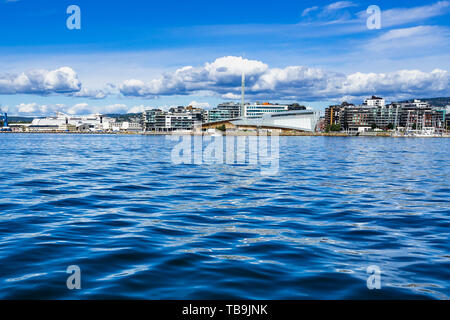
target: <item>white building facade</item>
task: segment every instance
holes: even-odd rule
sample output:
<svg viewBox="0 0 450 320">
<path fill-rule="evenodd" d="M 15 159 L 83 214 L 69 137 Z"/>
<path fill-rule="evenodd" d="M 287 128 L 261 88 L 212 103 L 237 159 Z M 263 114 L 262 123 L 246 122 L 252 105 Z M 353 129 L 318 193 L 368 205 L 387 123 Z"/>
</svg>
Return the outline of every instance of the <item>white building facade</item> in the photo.
<svg viewBox="0 0 450 320">
<path fill-rule="evenodd" d="M 32 123 L 27 127 L 31 131 L 45 131 L 49 130 L 60 131 L 100 131 L 109 130 L 114 122 L 115 124 L 115 119 L 111 118 L 105 117 L 99 114 L 87 116 L 74 116 L 68 115 L 61 113 L 57 113 L 57 115 L 53 117 L 39 118 L 33 119 Z"/>
<path fill-rule="evenodd" d="M 364 104 L 370 107 L 384 107 L 386 104 L 385 99 L 379 97 L 373 96 L 371 98 L 365 99 Z"/>
<path fill-rule="evenodd" d="M 250 104 L 248 105 L 244 105 L 244 112 L 243 117 L 246 118 L 257 118 L 261 117 L 266 114 L 284 112 L 288 111 L 288 107 L 287 105 L 265 104 Z"/>
</svg>

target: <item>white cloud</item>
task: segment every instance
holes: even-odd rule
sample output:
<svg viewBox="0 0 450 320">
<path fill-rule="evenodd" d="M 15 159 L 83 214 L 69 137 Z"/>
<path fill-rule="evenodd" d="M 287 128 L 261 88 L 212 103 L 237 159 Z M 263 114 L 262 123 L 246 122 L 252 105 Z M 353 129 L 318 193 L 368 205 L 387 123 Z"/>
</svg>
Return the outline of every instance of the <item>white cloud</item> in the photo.
<svg viewBox="0 0 450 320">
<path fill-rule="evenodd" d="M 118 113 L 120 114 L 128 112 L 128 106 L 124 104 L 101 105 L 90 105 L 86 103 L 80 103 L 73 106 L 66 108 L 64 108 L 64 112 L 66 112 L 72 115 L 80 115 L 95 114 L 100 113 L 98 114 Z"/>
<path fill-rule="evenodd" d="M 338 23 L 347 22 L 351 19 L 351 14 L 345 9 L 356 6 L 358 5 L 350 1 L 339 1 L 323 6 L 315 6 L 308 8 L 304 9 L 301 15 L 304 19 L 305 18 L 311 22 L 316 20 L 326 24 L 333 23 Z"/>
<path fill-rule="evenodd" d="M 6 74 L 0 75 L 0 94 L 35 94 L 39 95 L 62 94 L 69 96 L 96 99 L 104 99 L 108 94 L 119 93 L 113 84 L 108 84 L 102 89 L 94 89 L 82 87 L 81 83 L 76 72 L 70 67 L 62 67 L 54 70 L 49 70 L 37 69 L 17 74 Z"/>
<path fill-rule="evenodd" d="M 207 102 L 203 102 L 191 101 L 188 105 L 193 107 L 200 108 L 209 109 L 211 107 L 209 103 Z"/>
<path fill-rule="evenodd" d="M 224 99 L 229 99 L 234 100 L 241 99 L 241 95 L 239 94 L 237 94 L 230 92 L 227 93 L 222 95 L 221 97 Z"/>
<path fill-rule="evenodd" d="M 306 18 L 309 23 L 302 24 L 303 29 L 309 28 L 305 35 L 323 36 L 340 35 L 367 32 L 366 21 L 370 14 L 366 13 L 366 9 L 355 12 L 355 10 L 350 10 L 351 7 L 357 7 L 358 5 L 349 1 L 339 1 L 313 10 L 305 9 L 302 17 Z M 399 26 L 422 22 L 432 18 L 447 15 L 450 11 L 450 1 L 445 0 L 426 5 L 407 8 L 398 8 L 386 9 L 381 5 L 381 25 L 383 29 Z M 329 27 L 332 24 L 335 26 L 331 31 Z M 323 26 L 327 27 L 322 30 Z"/>
<path fill-rule="evenodd" d="M 450 37 L 450 32 L 447 28 L 435 26 L 418 26 L 406 28 L 392 29 L 369 41 L 364 49 L 384 55 L 400 55 L 404 57 L 413 54 L 418 55 L 430 55 L 430 48 L 446 51 L 447 50 Z"/>
<path fill-rule="evenodd" d="M 145 111 L 146 110 L 153 109 L 153 107 L 142 105 L 138 105 L 133 107 L 127 110 L 127 113 L 141 113 Z"/>
<path fill-rule="evenodd" d="M 92 111 L 91 113 L 92 108 L 86 103 L 78 103 L 80 104 L 75 104 L 75 105 L 69 108 L 64 110 L 66 113 L 73 115 L 79 115 L 93 113 Z"/>
<path fill-rule="evenodd" d="M 61 111 L 64 106 L 60 104 L 50 105 L 45 104 L 41 105 L 34 102 L 28 103 L 22 103 L 12 107 L 10 106 L 2 107 L 2 109 L 12 115 L 33 116 L 39 116 L 53 114 L 57 111 Z"/>
<path fill-rule="evenodd" d="M 429 73 L 416 70 L 402 70 L 390 73 L 355 73 L 347 76 L 343 83 L 334 87 L 337 93 L 360 96 L 372 93 L 376 93 L 390 96 L 401 95 L 422 96 L 442 93 L 449 94 L 449 73 L 444 70 L 436 69 Z"/>
<path fill-rule="evenodd" d="M 17 106 L 17 108 L 18 112 L 23 113 L 34 113 L 36 110 L 38 106 L 36 103 L 26 103 L 28 104 L 23 103 Z"/>
<path fill-rule="evenodd" d="M 327 11 L 334 11 L 350 7 L 356 6 L 355 4 L 349 1 L 340 1 L 333 3 L 326 6 L 325 9 Z"/>
<path fill-rule="evenodd" d="M 16 75 L 8 74 L 0 75 L 0 94 L 42 94 L 78 92 L 81 88 L 81 84 L 75 71 L 69 67 L 63 67 L 58 69 L 49 71 L 47 70 L 34 70 Z"/>
<path fill-rule="evenodd" d="M 197 67 L 187 66 L 179 69 L 172 73 L 166 73 L 161 77 L 146 83 L 140 80 L 133 79 L 125 81 L 120 87 L 121 93 L 126 96 L 154 97 L 158 95 L 172 95 L 174 94 L 183 95 L 204 90 L 213 90 L 219 88 L 233 88 L 236 84 L 241 82 L 242 71 L 245 72 L 248 81 L 252 81 L 268 70 L 268 66 L 260 61 L 244 59 L 242 57 L 228 56 L 216 59 L 213 63 L 207 63 L 201 67 Z"/>
<path fill-rule="evenodd" d="M 108 114 L 115 113 L 119 114 L 130 113 L 139 113 L 147 109 L 151 109 L 152 107 L 142 105 L 131 107 L 131 108 L 124 104 L 96 105 L 91 105 L 87 103 L 79 103 L 74 105 L 56 104 L 52 105 L 40 104 L 33 102 L 28 103 L 22 103 L 12 107 L 10 106 L 3 106 L 2 109 L 12 115 L 17 115 L 33 117 L 46 116 L 54 115 L 57 112 L 61 112 L 72 115 Z"/>
<path fill-rule="evenodd" d="M 374 40 L 377 41 L 386 41 L 397 40 L 401 38 L 407 38 L 418 35 L 428 34 L 438 28 L 434 27 L 428 26 L 418 26 L 416 27 L 398 29 L 394 29 L 390 30 L 384 34 Z"/>
<path fill-rule="evenodd" d="M 200 91 L 209 93 L 227 99 L 239 99 L 241 87 L 241 70 L 245 68 L 248 76 L 246 80 L 246 96 L 250 99 L 285 99 L 306 100 L 329 99 L 337 98 L 345 95 L 358 96 L 364 96 L 374 94 L 396 96 L 410 95 L 417 96 L 436 94 L 441 95 L 449 94 L 449 75 L 447 71 L 438 69 L 431 72 L 424 72 L 417 70 L 403 70 L 390 73 L 356 73 L 348 75 L 325 70 L 320 68 L 312 68 L 304 66 L 289 66 L 285 68 L 270 68 L 261 61 L 247 60 L 237 57 L 224 57 L 216 60 L 212 63 L 207 63 L 202 67 L 187 67 L 179 69 L 172 74 L 168 73 L 162 77 L 154 80 L 147 84 L 142 81 L 134 80 L 127 82 L 121 87 L 127 95 L 138 96 L 146 96 L 156 94 L 162 94 L 167 96 L 185 94 L 196 94 Z M 127 90 L 132 83 L 133 90 Z"/>
<path fill-rule="evenodd" d="M 319 9 L 319 7 L 318 6 L 315 6 L 311 7 L 304 9 L 301 15 L 302 17 L 306 16 L 310 13 Z"/>
<path fill-rule="evenodd" d="M 247 94 L 247 100 L 290 100 L 303 101 L 326 100 L 357 100 L 374 94 L 383 96 L 391 100 L 397 100 L 415 97 L 450 96 L 450 88 L 449 84 L 450 76 L 448 71 L 439 69 L 428 72 L 417 70 L 403 70 L 387 73 L 368 73 L 358 72 L 347 75 L 318 68 L 311 68 L 303 66 L 290 66 L 285 68 L 267 68 L 265 72 L 257 75 L 250 83 L 246 90 Z M 7 106 L 3 109 L 12 115 L 37 116 L 47 116 L 59 111 L 74 115 L 84 115 L 98 113 L 104 114 L 113 113 L 139 113 L 154 106 L 138 105 L 130 107 L 125 104 L 97 105 L 91 105 L 87 103 L 81 103 L 73 105 L 42 105 L 32 102 L 19 104 L 14 107 Z M 240 84 L 238 80 L 232 87 L 228 82 L 222 83 L 220 76 L 216 81 L 207 83 L 208 90 L 225 99 L 240 99 Z M 209 103 L 194 101 L 189 104 L 196 107 L 209 108 Z M 189 84 L 194 87 L 205 85 L 204 78 L 199 78 L 200 82 L 196 85 Z M 160 109 L 166 110 L 173 106 L 159 106 Z M 179 94 L 175 89 L 173 95 Z M 170 74 L 165 75 L 170 80 Z"/>
<path fill-rule="evenodd" d="M 89 98 L 94 99 L 102 99 L 106 98 L 107 94 L 106 92 L 102 90 L 98 90 L 92 89 L 82 88 L 81 90 L 72 94 L 72 96 L 77 97 Z"/>
<path fill-rule="evenodd" d="M 420 21 L 437 16 L 444 15 L 450 11 L 450 1 L 439 1 L 435 3 L 428 5 L 410 8 L 397 8 L 385 10 L 381 10 L 381 19 L 383 28 L 395 26 L 402 25 L 415 22 Z M 366 14 L 364 11 L 363 15 Z"/>
</svg>

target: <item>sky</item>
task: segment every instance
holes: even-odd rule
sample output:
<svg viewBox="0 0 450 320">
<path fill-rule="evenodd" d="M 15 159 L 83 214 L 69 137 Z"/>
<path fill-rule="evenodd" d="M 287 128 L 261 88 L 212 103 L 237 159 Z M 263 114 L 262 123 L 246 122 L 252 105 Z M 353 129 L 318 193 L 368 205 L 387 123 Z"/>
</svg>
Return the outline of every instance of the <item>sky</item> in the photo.
<svg viewBox="0 0 450 320">
<path fill-rule="evenodd" d="M 312 1 L 216 0 L 165 1 L 41 0 L 0 0 L 0 108 L 9 115 L 32 116 L 49 116 L 58 111 L 73 114 L 141 112 L 146 109 L 188 105 L 211 108 L 224 101 L 240 101 L 241 74 L 246 74 L 246 101 L 298 102 L 322 111 L 327 105 L 346 101 L 361 103 L 365 97 L 373 95 L 383 96 L 389 101 L 417 98 L 450 96 L 449 80 L 450 60 L 450 1 L 386 1 Z M 76 21 L 67 10 L 72 4 L 80 8 L 80 28 L 69 29 L 67 23 Z M 380 20 L 374 19 L 376 11 L 367 11 L 371 5 L 380 8 Z"/>
</svg>

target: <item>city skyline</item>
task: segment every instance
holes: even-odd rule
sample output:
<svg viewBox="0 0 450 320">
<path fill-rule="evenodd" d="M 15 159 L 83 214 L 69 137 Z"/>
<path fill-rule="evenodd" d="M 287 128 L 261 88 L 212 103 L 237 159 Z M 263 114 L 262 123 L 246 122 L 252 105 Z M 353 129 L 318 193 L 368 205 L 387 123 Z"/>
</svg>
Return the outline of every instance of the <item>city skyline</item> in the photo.
<svg viewBox="0 0 450 320">
<path fill-rule="evenodd" d="M 183 10 L 170 10 L 171 2 L 160 4 L 116 3 L 77 1 L 81 14 L 81 30 L 69 30 L 66 26 L 68 1 L 55 5 L 48 1 L 36 3 L 21 0 L 1 2 L 1 28 L 9 31 L 3 35 L 0 47 L 0 102 L 2 109 L 11 115 L 26 116 L 45 116 L 58 111 L 76 114 L 140 112 L 148 108 L 187 105 L 211 108 L 224 101 L 239 101 L 242 68 L 247 75 L 246 101 L 297 102 L 322 110 L 327 105 L 346 100 L 357 103 L 374 94 L 384 96 L 388 101 L 449 95 L 449 1 L 417 1 L 412 5 L 406 1 L 388 2 L 315 1 L 266 3 L 259 5 L 255 2 L 218 4 L 196 1 L 184 4 Z M 365 9 L 375 4 L 381 8 L 381 29 L 369 29 L 366 23 L 369 16 Z"/>
</svg>

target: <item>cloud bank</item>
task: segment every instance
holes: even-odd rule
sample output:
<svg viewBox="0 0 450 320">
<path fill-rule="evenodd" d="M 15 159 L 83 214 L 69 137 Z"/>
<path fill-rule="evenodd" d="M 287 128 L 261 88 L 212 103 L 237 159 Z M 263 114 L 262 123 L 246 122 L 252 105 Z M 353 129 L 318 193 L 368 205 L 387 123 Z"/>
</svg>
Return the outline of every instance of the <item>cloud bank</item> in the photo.
<svg viewBox="0 0 450 320">
<path fill-rule="evenodd" d="M 81 90 L 81 84 L 75 71 L 69 67 L 62 67 L 55 70 L 34 70 L 18 74 L 6 74 L 0 75 L 0 94 L 39 94 L 66 93 L 77 92 Z"/>
<path fill-rule="evenodd" d="M 283 68 L 271 68 L 261 61 L 244 59 L 242 57 L 228 56 L 223 57 L 199 67 L 186 66 L 148 82 L 135 79 L 124 81 L 120 87 L 120 91 L 124 96 L 153 98 L 162 95 L 187 95 L 200 93 L 238 99 L 240 95 L 242 70 L 246 75 L 246 96 L 252 99 L 292 99 L 306 101 L 329 99 L 338 99 L 343 96 L 362 97 L 374 94 L 392 97 L 445 95 L 450 94 L 449 85 L 449 73 L 445 70 L 436 69 L 430 72 L 425 72 L 418 70 L 401 70 L 388 73 L 363 73 L 359 72 L 348 75 L 318 68 L 303 66 L 290 66 Z"/>
<path fill-rule="evenodd" d="M 370 95 L 380 95 L 391 101 L 416 97 L 450 96 L 449 82 L 450 76 L 448 71 L 440 69 L 429 71 L 413 70 L 401 70 L 385 73 L 369 73 L 359 72 L 347 74 L 308 66 L 289 66 L 282 68 L 274 68 L 261 61 L 232 56 L 225 56 L 199 66 L 185 66 L 147 82 L 139 79 L 129 79 L 119 85 L 107 84 L 102 91 L 82 87 L 75 71 L 69 67 L 64 67 L 51 71 L 41 70 L 26 72 L 16 75 L 0 75 L 0 94 L 33 94 L 37 95 L 60 94 L 65 96 L 100 99 L 113 95 L 135 98 L 154 99 L 159 97 L 184 96 L 191 101 L 191 105 L 206 108 L 212 107 L 207 103 L 192 101 L 193 97 L 213 97 L 225 100 L 240 100 L 242 71 L 246 76 L 246 101 L 284 100 L 295 101 L 313 101 L 348 100 L 357 102 Z M 9 111 L 11 115 L 16 114 L 34 116 L 48 115 L 60 111 L 72 114 L 113 113 L 141 112 L 146 108 L 150 108 L 141 103 L 131 105 L 110 103 L 102 106 L 82 103 L 72 105 L 52 104 L 23 103 L 11 107 L 3 106 L 4 111 Z M 398 41 L 402 39 L 410 39 L 410 34 L 419 34 L 423 35 L 432 33 L 435 29 L 430 27 L 415 27 L 389 31 L 378 38 L 378 45 L 392 45 L 392 41 Z"/>
</svg>

